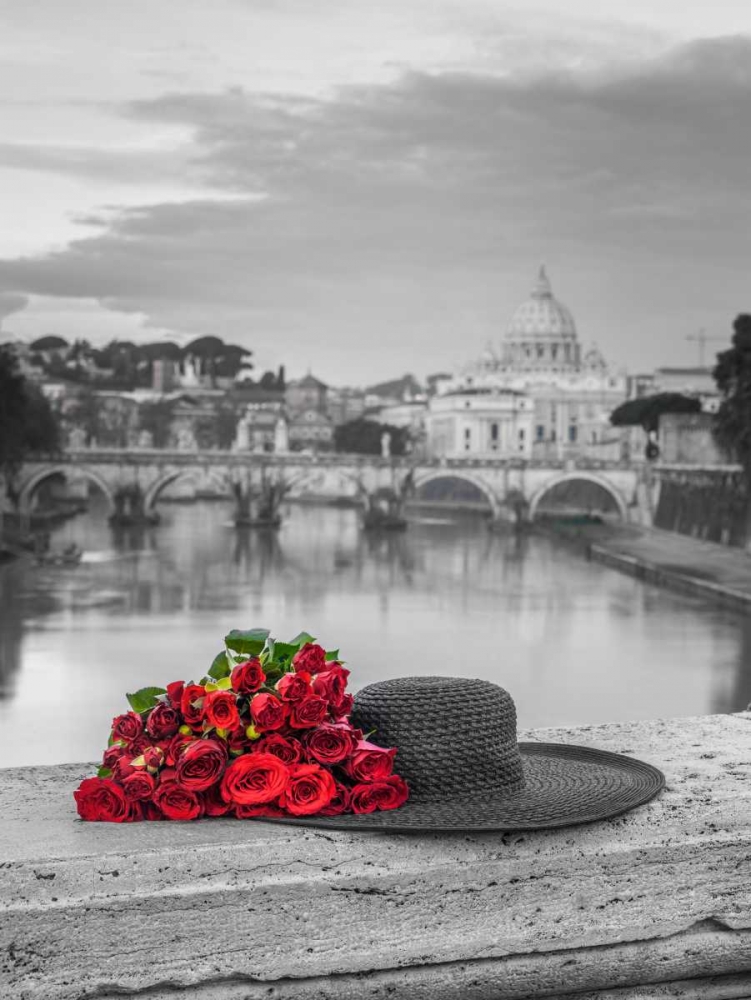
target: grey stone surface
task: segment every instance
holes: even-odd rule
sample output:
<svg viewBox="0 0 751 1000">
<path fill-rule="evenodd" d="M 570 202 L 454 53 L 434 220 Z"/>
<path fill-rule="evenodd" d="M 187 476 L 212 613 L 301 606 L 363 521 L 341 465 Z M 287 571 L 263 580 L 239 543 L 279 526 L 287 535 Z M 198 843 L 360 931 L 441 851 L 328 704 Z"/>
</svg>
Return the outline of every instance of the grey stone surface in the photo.
<svg viewBox="0 0 751 1000">
<path fill-rule="evenodd" d="M 131 991 L 151 1000 L 174 997 L 176 989 L 201 1000 L 273 998 L 435 997 L 441 1000 L 579 995 L 740 997 L 751 968 L 751 715 L 738 715 L 528 732 L 522 738 L 578 743 L 631 754 L 662 767 L 668 788 L 649 805 L 609 821 L 550 832 L 446 836 L 354 834 L 230 820 L 126 825 L 82 823 L 76 819 L 71 791 L 92 765 L 0 770 L 0 994 L 28 1000 L 106 996 Z M 686 993 L 682 981 L 706 986 L 707 994 Z"/>
</svg>

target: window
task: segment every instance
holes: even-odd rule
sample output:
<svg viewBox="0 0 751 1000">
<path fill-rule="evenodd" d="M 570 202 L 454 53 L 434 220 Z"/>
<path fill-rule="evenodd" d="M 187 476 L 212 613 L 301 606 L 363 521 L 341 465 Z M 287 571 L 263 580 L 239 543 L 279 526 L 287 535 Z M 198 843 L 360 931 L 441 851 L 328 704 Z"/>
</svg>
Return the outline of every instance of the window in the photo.
<svg viewBox="0 0 751 1000">
<path fill-rule="evenodd" d="M 551 348 L 551 351 L 552 359 L 555 360 L 557 359 L 558 351 L 558 345 L 554 344 L 553 344 Z"/>
<path fill-rule="evenodd" d="M 575 424 L 571 424 L 568 429 L 568 437 L 570 443 L 575 443 L 577 440 L 577 427 Z"/>
<path fill-rule="evenodd" d="M 537 345 L 537 355 L 538 359 L 543 358 L 544 354 L 544 346 L 542 345 Z"/>
<path fill-rule="evenodd" d="M 464 432 L 464 436 L 465 450 L 468 451 L 471 449 L 471 428 L 466 427 Z"/>
<path fill-rule="evenodd" d="M 518 437 L 520 442 L 523 442 L 525 439 L 525 430 L 524 428 L 520 428 L 518 432 Z"/>
<path fill-rule="evenodd" d="M 537 425 L 536 430 L 536 439 L 539 441 L 543 441 L 545 437 L 545 429 L 543 425 Z"/>
<path fill-rule="evenodd" d="M 499 446 L 499 426 L 497 422 L 494 422 L 490 424 L 491 450 L 497 451 Z"/>
<path fill-rule="evenodd" d="M 552 428 L 550 434 L 550 441 L 555 443 L 556 439 L 556 432 L 555 428 Z"/>
</svg>

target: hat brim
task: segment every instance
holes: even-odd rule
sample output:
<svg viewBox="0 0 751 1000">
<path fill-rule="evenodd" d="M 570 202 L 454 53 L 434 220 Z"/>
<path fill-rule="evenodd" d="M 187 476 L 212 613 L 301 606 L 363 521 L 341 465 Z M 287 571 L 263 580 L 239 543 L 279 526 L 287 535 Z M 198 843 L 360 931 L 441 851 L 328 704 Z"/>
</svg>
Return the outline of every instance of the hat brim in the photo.
<svg viewBox="0 0 751 1000">
<path fill-rule="evenodd" d="M 519 743 L 525 778 L 524 788 L 495 798 L 486 793 L 440 801 L 410 800 L 398 809 L 364 814 L 345 814 L 336 816 L 264 817 L 262 821 L 339 830 L 405 833 L 414 832 L 478 832 L 546 829 L 593 822 L 617 816 L 649 801 L 665 786 L 665 776 L 656 767 L 636 759 L 607 751 L 567 744 Z"/>
</svg>

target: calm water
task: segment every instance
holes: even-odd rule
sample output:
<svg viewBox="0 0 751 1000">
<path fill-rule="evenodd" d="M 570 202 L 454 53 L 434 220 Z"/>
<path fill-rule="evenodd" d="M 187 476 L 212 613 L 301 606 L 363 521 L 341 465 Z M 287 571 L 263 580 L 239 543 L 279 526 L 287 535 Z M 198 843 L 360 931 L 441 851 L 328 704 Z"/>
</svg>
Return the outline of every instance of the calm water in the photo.
<svg viewBox="0 0 751 1000">
<path fill-rule="evenodd" d="M 229 628 L 263 626 L 282 638 L 307 629 L 329 647 L 339 647 L 351 671 L 353 689 L 376 679 L 416 672 L 478 676 L 503 684 L 515 698 L 521 727 L 735 711 L 751 702 L 751 620 L 642 583 L 582 559 L 548 539 L 493 536 L 476 520 L 422 519 L 404 535 L 373 539 L 359 533 L 355 511 L 293 506 L 279 534 L 236 533 L 228 524 L 230 509 L 224 504 L 162 505 L 163 523 L 154 530 L 113 534 L 99 511 L 66 523 L 53 537 L 55 547 L 73 539 L 85 547 L 84 563 L 72 569 L 48 569 L 20 562 L 0 568 L 0 766 L 90 760 L 100 757 L 112 716 L 127 709 L 123 692 L 147 685 L 203 676 Z M 445 726 L 462 725 L 460 712 Z"/>
</svg>

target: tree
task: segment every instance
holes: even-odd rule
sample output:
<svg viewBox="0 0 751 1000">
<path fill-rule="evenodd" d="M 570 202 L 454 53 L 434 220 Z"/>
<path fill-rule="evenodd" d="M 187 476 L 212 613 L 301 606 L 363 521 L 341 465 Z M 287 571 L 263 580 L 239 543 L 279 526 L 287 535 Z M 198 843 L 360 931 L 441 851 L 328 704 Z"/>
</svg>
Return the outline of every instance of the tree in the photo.
<svg viewBox="0 0 751 1000">
<path fill-rule="evenodd" d="M 717 362 L 713 370 L 713 376 L 721 397 L 721 402 L 713 424 L 713 433 L 718 446 L 732 459 L 738 462 L 743 468 L 747 490 L 751 495 L 751 314 L 739 314 L 733 324 L 732 347 L 717 355 Z"/>
<path fill-rule="evenodd" d="M 168 446 L 170 439 L 173 414 L 173 402 L 169 400 L 157 400 L 143 403 L 139 409 L 139 430 L 148 432 L 151 436 L 153 447 L 161 449 Z"/>
<path fill-rule="evenodd" d="M 407 429 L 363 418 L 358 418 L 335 427 L 334 433 L 335 450 L 342 452 L 381 455 L 381 441 L 382 435 L 385 431 L 391 435 L 390 450 L 392 455 L 404 455 L 408 437 Z"/>
<path fill-rule="evenodd" d="M 695 397 L 690 397 L 680 393 L 674 393 L 666 392 L 626 401 L 618 406 L 610 415 L 610 423 L 615 426 L 642 426 L 646 433 L 657 431 L 660 416 L 667 413 L 693 413 L 701 411 L 701 404 L 699 399 Z"/>
<path fill-rule="evenodd" d="M 48 401 L 37 387 L 27 381 L 20 371 L 16 354 L 9 345 L 0 345 L 0 471 L 7 482 L 11 480 L 26 457 L 34 453 L 49 453 L 57 450 L 59 441 L 58 425 Z"/>
</svg>

